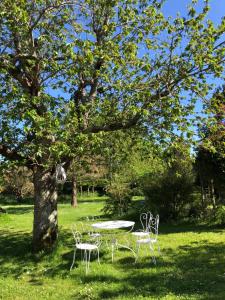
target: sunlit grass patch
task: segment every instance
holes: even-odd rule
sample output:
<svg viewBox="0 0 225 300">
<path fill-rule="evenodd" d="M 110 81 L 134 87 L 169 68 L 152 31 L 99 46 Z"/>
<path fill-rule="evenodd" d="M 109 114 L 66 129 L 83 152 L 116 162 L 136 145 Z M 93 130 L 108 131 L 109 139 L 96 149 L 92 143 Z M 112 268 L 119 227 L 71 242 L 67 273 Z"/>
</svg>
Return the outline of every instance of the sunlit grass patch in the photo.
<svg viewBox="0 0 225 300">
<path fill-rule="evenodd" d="M 57 247 L 51 254 L 41 253 L 37 255 L 32 254 L 31 247 L 33 209 L 32 205 L 13 205 L 5 206 L 7 213 L 0 215 L 0 263 L 1 267 L 0 278 L 0 299 L 19 299 L 23 300 L 52 299 L 127 299 L 197 299 L 201 300 L 214 299 L 225 300 L 225 229 L 203 225 L 184 224 L 176 225 L 160 224 L 160 230 L 159 240 L 161 253 L 156 253 L 157 265 L 153 264 L 149 250 L 142 247 L 139 261 L 135 264 L 131 251 L 119 248 L 115 252 L 115 261 L 111 262 L 110 236 L 109 238 L 109 247 L 103 246 L 100 251 L 100 266 L 97 261 L 96 256 L 92 255 L 89 274 L 85 276 L 85 267 L 78 252 L 75 265 L 71 273 L 69 269 L 72 262 L 74 243 L 70 228 L 73 222 L 79 227 L 83 223 L 90 226 L 94 221 L 94 217 L 101 221 L 106 219 L 101 210 L 104 204 L 104 200 L 95 201 L 82 201 L 77 208 L 71 208 L 69 203 L 59 204 L 59 241 Z M 118 238 L 121 243 L 127 242 L 123 235 L 119 235 Z"/>
</svg>

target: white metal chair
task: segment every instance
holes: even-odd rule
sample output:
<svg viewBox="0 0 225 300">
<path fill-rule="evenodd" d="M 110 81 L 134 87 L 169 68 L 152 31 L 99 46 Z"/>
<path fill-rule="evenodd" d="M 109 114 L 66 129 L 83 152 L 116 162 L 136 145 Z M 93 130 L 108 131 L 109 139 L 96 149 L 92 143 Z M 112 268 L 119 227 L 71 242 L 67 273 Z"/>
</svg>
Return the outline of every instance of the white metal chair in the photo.
<svg viewBox="0 0 225 300">
<path fill-rule="evenodd" d="M 142 213 L 140 216 L 140 220 L 142 227 L 143 228 L 136 231 L 132 232 L 132 235 L 138 238 L 145 237 L 149 236 L 150 228 L 151 221 L 153 217 L 151 213 L 152 212 L 145 212 L 147 213 Z"/>
<path fill-rule="evenodd" d="M 101 234 L 92 227 L 90 225 L 86 225 L 86 228 L 88 228 L 88 233 L 91 238 L 94 238 L 99 239 L 101 236 Z M 90 222 L 94 222 L 100 218 L 96 217 L 92 216 L 94 217 L 86 217 L 87 222 L 92 221 Z"/>
<path fill-rule="evenodd" d="M 70 271 L 71 271 L 75 262 L 76 256 L 76 250 L 78 249 L 82 251 L 84 251 L 84 258 L 86 269 L 86 274 L 88 273 L 89 269 L 91 253 L 93 251 L 97 252 L 98 263 L 100 263 L 99 256 L 99 248 L 101 243 L 100 238 L 90 238 L 90 235 L 88 235 L 88 241 L 84 240 L 83 237 L 79 231 L 74 231 L 74 227 L 72 227 L 72 231 L 75 242 L 74 249 L 73 261 L 71 267 L 70 266 Z"/>
<path fill-rule="evenodd" d="M 158 243 L 158 236 L 159 220 L 159 215 L 156 215 L 156 218 L 152 217 L 149 228 L 150 228 L 150 235 L 151 243 L 153 244 Z M 160 253 L 160 247 L 158 244 L 158 250 Z"/>
<path fill-rule="evenodd" d="M 159 215 L 158 215 L 155 217 L 154 218 L 151 214 L 150 220 L 148 223 L 148 227 L 147 231 L 144 232 L 143 235 L 135 235 L 137 238 L 136 243 L 137 247 L 136 256 L 136 261 L 138 260 L 140 247 L 142 244 L 147 245 L 148 245 L 150 250 L 152 254 L 152 259 L 155 265 L 156 263 L 156 261 L 154 253 L 154 246 L 152 246 L 158 242 L 158 235 L 159 219 Z M 158 250 L 160 253 L 160 248 L 158 244 Z"/>
</svg>

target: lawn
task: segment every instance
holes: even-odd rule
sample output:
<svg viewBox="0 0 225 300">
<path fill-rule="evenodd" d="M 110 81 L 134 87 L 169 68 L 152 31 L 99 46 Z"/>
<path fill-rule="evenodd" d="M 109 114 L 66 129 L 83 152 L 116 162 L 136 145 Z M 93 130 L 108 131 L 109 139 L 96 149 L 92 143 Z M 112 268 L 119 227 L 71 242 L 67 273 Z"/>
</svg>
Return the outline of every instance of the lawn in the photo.
<svg viewBox="0 0 225 300">
<path fill-rule="evenodd" d="M 0 215 L 0 299 L 26 300 L 45 299 L 90 299 L 187 299 L 225 299 L 225 229 L 200 225 L 187 224 L 179 225 L 172 225 L 160 224 L 160 234 L 159 238 L 161 250 L 161 255 L 157 255 L 157 266 L 152 263 L 149 253 L 147 255 L 142 251 L 140 261 L 135 264 L 131 252 L 119 249 L 115 254 L 115 261 L 111 263 L 111 253 L 105 248 L 101 249 L 100 266 L 94 256 L 91 262 L 89 275 L 85 276 L 85 268 L 78 259 L 74 269 L 69 272 L 73 254 L 73 241 L 70 229 L 71 222 L 80 222 L 91 216 L 99 216 L 102 221 L 106 219 L 102 214 L 101 209 L 104 203 L 104 199 L 98 198 L 93 199 L 89 198 L 81 200 L 78 208 L 72 209 L 69 204 L 59 204 L 59 220 L 60 232 L 58 248 L 49 255 L 42 253 L 33 256 L 30 245 L 32 227 L 33 209 L 32 205 L 14 205 L 2 206 L 7 209 L 7 214 Z"/>
</svg>

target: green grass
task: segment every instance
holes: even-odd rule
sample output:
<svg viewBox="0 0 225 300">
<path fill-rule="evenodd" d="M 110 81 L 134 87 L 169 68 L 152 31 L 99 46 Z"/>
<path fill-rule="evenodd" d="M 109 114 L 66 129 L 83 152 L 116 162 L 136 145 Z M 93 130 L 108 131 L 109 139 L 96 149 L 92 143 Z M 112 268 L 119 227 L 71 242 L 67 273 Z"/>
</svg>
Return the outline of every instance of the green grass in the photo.
<svg viewBox="0 0 225 300">
<path fill-rule="evenodd" d="M 140 261 L 136 265 L 130 251 L 118 250 L 115 254 L 115 262 L 111 263 L 111 253 L 105 248 L 101 249 L 101 262 L 99 266 L 95 257 L 92 258 L 89 275 L 85 276 L 85 268 L 79 257 L 73 270 L 69 273 L 73 252 L 73 240 L 70 231 L 70 223 L 84 221 L 87 216 L 100 216 L 101 220 L 105 220 L 106 216 L 101 216 L 101 209 L 104 204 L 104 199 L 94 198 L 80 200 L 78 208 L 72 209 L 69 204 L 59 204 L 59 222 L 60 230 L 58 247 L 54 252 L 48 255 L 42 253 L 34 256 L 31 252 L 31 245 L 33 210 L 32 205 L 16 205 L 2 206 L 7 209 L 7 214 L 0 215 L 0 299 L 9 300 L 64 299 L 122 299 L 165 299 L 169 300 L 174 299 L 218 299 L 225 300 L 225 229 L 200 225 L 172 225 L 160 224 L 160 239 L 161 255 L 157 255 L 157 266 L 152 264 L 150 255 L 142 250 Z"/>
</svg>

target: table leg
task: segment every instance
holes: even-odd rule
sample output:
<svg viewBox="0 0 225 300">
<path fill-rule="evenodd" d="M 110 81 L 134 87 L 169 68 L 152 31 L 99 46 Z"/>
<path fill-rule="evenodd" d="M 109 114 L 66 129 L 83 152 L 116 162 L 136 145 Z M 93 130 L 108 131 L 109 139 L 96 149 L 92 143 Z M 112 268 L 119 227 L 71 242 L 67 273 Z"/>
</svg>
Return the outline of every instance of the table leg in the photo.
<svg viewBox="0 0 225 300">
<path fill-rule="evenodd" d="M 112 238 L 111 246 L 112 250 L 112 263 L 114 260 L 114 251 L 117 244 L 117 240 L 114 238 Z"/>
<path fill-rule="evenodd" d="M 134 256 L 135 260 L 136 263 L 137 256 L 136 252 L 130 247 L 119 243 L 118 242 L 116 238 L 113 238 L 111 244 L 112 242 L 111 246 L 112 252 L 112 263 L 114 260 L 114 254 L 115 248 L 124 248 L 130 250 Z"/>
</svg>

